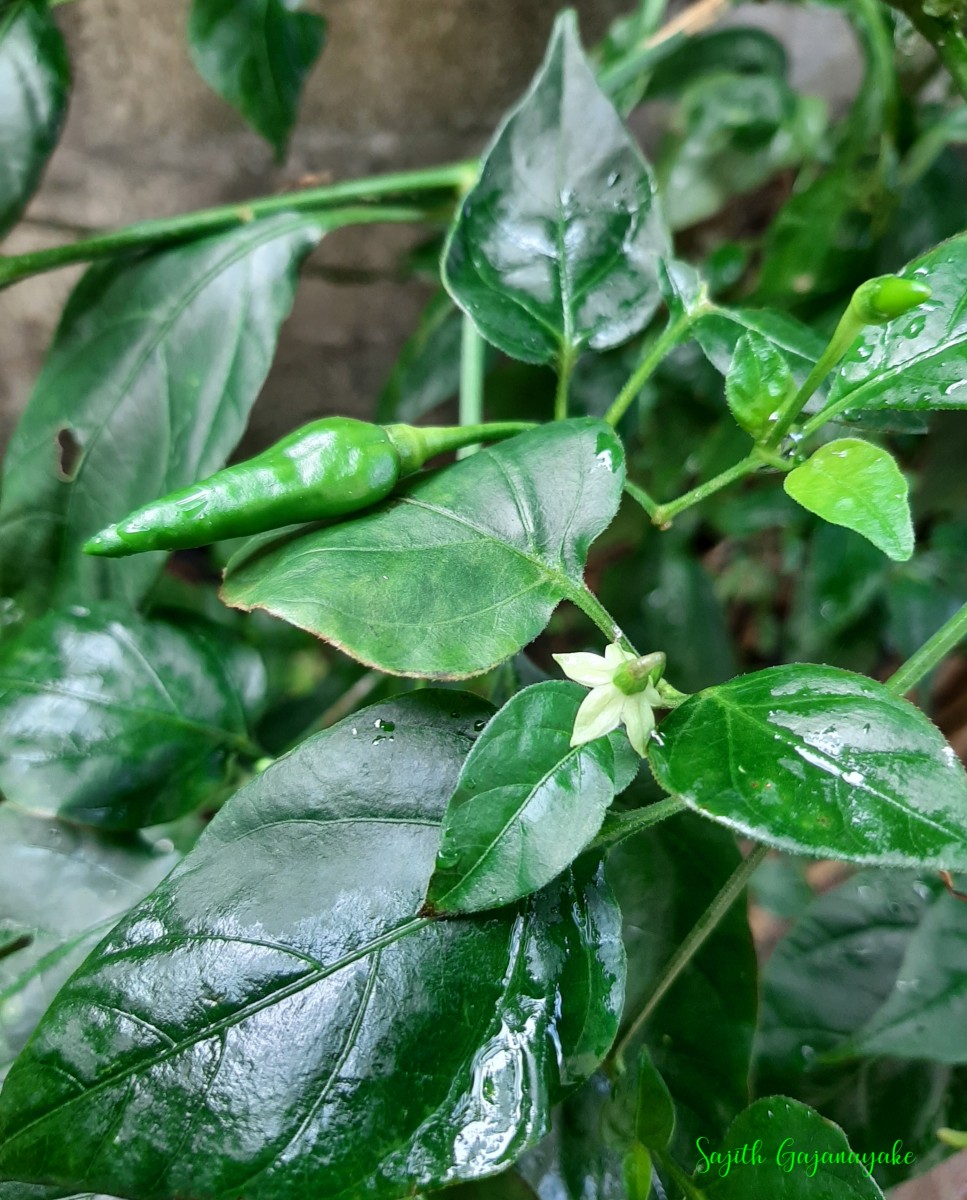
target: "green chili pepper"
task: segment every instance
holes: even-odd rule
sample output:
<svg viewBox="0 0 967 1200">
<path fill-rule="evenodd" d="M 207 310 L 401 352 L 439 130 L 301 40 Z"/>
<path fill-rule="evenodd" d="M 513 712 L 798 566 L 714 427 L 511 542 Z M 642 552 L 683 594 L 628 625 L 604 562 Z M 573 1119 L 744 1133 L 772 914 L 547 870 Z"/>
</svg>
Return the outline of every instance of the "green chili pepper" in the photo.
<svg viewBox="0 0 967 1200">
<path fill-rule="evenodd" d="M 289 525 L 338 517 L 377 503 L 389 495 L 401 478 L 421 468 L 428 459 L 445 452 L 486 441 L 502 439 L 532 427 L 528 422 L 456 427 L 379 426 L 349 418 L 332 416 L 304 426 L 253 458 L 224 469 L 197 484 L 175 491 L 141 508 L 91 538 L 84 546 L 85 553 L 117 558 L 146 551 L 192 548 L 215 541 L 256 534 Z"/>
</svg>

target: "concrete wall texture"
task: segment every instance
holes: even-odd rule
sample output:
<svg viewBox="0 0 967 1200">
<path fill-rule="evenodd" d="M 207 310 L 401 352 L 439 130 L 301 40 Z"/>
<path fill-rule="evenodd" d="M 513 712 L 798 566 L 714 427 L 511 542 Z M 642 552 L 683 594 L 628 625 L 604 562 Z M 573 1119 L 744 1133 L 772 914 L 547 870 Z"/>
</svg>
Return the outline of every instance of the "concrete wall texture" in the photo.
<svg viewBox="0 0 967 1200">
<path fill-rule="evenodd" d="M 558 0 L 307 0 L 306 6 L 327 16 L 329 42 L 306 90 L 300 122 L 284 167 L 275 166 L 270 148 L 195 74 L 184 37 L 189 0 L 77 0 L 56 10 L 70 50 L 75 84 L 66 130 L 26 221 L 6 239 L 2 251 L 11 254 L 71 239 L 79 233 L 277 191 L 309 174 L 337 178 L 451 161 L 477 152 L 539 63 Z M 414 234 L 398 229 L 347 231 L 329 236 L 310 263 L 245 444 L 253 448 L 318 415 L 339 410 L 366 416 L 428 293 L 426 285 L 397 279 L 396 264 Z M 79 268 L 28 280 L 0 294 L 0 441 L 5 441 L 29 393 L 62 306 Z M 856 59 L 851 41 L 836 16 L 785 6 L 752 6 L 732 18 L 769 26 L 790 42 L 796 84 L 840 97 L 856 88 Z M 629 0 L 578 0 L 584 40 L 597 40 L 613 16 L 631 6 Z"/>
</svg>

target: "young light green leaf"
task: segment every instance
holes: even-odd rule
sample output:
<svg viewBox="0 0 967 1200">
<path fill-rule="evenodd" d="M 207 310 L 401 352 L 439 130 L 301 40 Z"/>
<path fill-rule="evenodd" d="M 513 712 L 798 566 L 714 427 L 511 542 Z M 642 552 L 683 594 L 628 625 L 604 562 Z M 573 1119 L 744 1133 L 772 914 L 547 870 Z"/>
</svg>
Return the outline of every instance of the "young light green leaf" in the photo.
<svg viewBox="0 0 967 1200">
<path fill-rule="evenodd" d="M 319 220 L 284 215 L 139 259 L 91 267 L 71 296 L 43 369 L 10 444 L 4 466 L 0 507 L 0 595 L 13 596 L 29 611 L 104 598 L 138 603 L 153 581 L 165 556 L 156 553 L 131 560 L 97 559 L 80 553 L 85 539 L 147 501 L 219 469 L 237 442 L 271 363 L 279 327 L 291 307 L 299 264 L 322 236 Z"/>
<path fill-rule="evenodd" d="M 795 389 L 795 382 L 785 358 L 772 342 L 754 331 L 749 331 L 739 339 L 726 378 L 726 396 L 729 407 L 738 424 L 756 440 L 765 433 L 779 407 Z"/>
<path fill-rule="evenodd" d="M 266 685 L 264 668 L 256 650 L 161 621 L 146 620 L 115 605 L 52 612 L 33 622 L 0 646 L 0 787 L 6 799 L 31 812 L 110 829 L 136 829 L 173 820 L 199 805 L 222 778 L 229 754 L 248 745 L 248 720 L 258 712 Z"/>
<path fill-rule="evenodd" d="M 188 23 L 189 46 L 196 69 L 208 85 L 228 102 L 274 147 L 278 158 L 282 158 L 297 117 L 298 104 L 305 81 L 323 48 L 327 23 L 317 14 L 298 10 L 300 0 L 193 0 Z"/>
<path fill-rule="evenodd" d="M 850 1146 L 842 1130 L 816 1111 L 784 1096 L 759 1099 L 735 1119 L 721 1147 L 713 1148 L 703 1138 L 706 1161 L 696 1182 L 708 1200 L 831 1200 L 883 1200 L 883 1193 Z M 725 1157 L 730 1151 L 735 1155 L 730 1165 Z"/>
<path fill-rule="evenodd" d="M 16 223 L 37 186 L 48 159 L 58 140 L 66 112 L 70 82 L 70 71 L 66 48 L 46 0 L 9 0 L 0 11 L 0 214 L 0 238 Z"/>
<path fill-rule="evenodd" d="M 363 516 L 245 550 L 229 563 L 222 594 L 233 607 L 264 609 L 335 644 L 354 657 L 386 672 L 435 678 L 461 678 L 480 673 L 518 652 L 542 631 L 562 598 L 585 603 L 583 572 L 589 545 L 611 522 L 620 502 L 625 469 L 622 445 L 610 427 L 597 420 L 577 419 L 541 427 L 482 451 L 440 471 L 415 477 L 386 503 Z"/>
<path fill-rule="evenodd" d="M 638 1063 L 634 1129 L 635 1139 L 643 1146 L 664 1151 L 672 1138 L 675 1122 L 674 1104 L 667 1085 L 655 1066 L 646 1047 L 641 1050 Z"/>
<path fill-rule="evenodd" d="M 908 496 L 908 485 L 894 459 L 888 452 L 861 439 L 845 438 L 823 445 L 807 460 L 784 477 L 784 490 L 804 508 L 833 524 L 840 525 L 859 533 L 895 561 L 907 561 L 913 554 L 915 538 Z"/>
<path fill-rule="evenodd" d="M 534 685 L 518 693 L 493 718 L 469 754 L 444 817 L 442 839 L 426 899 L 426 910 L 436 913 L 464 913 L 499 907 L 540 889 L 562 872 L 596 835 L 615 794 L 615 756 L 611 742 L 623 737 L 619 732 L 573 748 L 570 743 L 577 712 L 587 692 L 568 682 L 553 681 Z"/>
<path fill-rule="evenodd" d="M 0 1099 L 0 1176 L 32 1182 L 56 1178 L 68 1187 L 163 1200 L 241 1194 L 253 1200 L 297 1200 L 308 1195 L 386 1200 L 496 1173 L 545 1135 L 553 1103 L 595 1070 L 615 1033 L 625 970 L 618 911 L 596 862 L 587 860 L 525 904 L 483 917 L 430 921 L 417 916 L 433 866 L 443 813 L 476 726 L 490 711 L 479 699 L 452 691 L 423 691 L 367 709 L 305 742 L 230 798 L 174 873 L 123 921 L 63 988 L 9 1074 Z M 395 737 L 370 736 L 391 726 Z"/>
<path fill-rule="evenodd" d="M 39 819 L 17 811 L 11 804 L 0 805 L 0 929 L 16 924 L 20 949 L 0 956 L 0 1081 L 59 988 L 123 914 L 141 900 L 176 865 L 178 854 L 157 851 L 140 839 L 108 839 L 59 822 Z"/>
<path fill-rule="evenodd" d="M 570 362 L 581 348 L 603 349 L 620 344 L 645 326 L 660 303 L 656 265 L 669 246 L 649 168 L 607 96 L 601 90 L 581 47 L 573 13 L 560 15 L 543 64 L 527 94 L 502 125 L 485 156 L 480 179 L 465 200 L 452 230 L 444 258 L 444 281 L 456 301 L 470 315 L 485 338 L 512 357 L 535 363 Z"/>
<path fill-rule="evenodd" d="M 950 745 L 921 711 L 869 678 L 831 667 L 797 664 L 755 672 L 693 696 L 662 721 L 649 755 L 658 782 L 699 812 L 746 835 L 790 852 L 876 865 L 958 869 L 967 866 L 967 775 Z"/>
<path fill-rule="evenodd" d="M 967 265 L 967 233 L 940 244 L 906 266 L 899 274 L 929 285 L 932 297 L 905 317 L 884 325 L 866 327 L 844 358 L 830 389 L 829 402 L 845 405 L 848 416 L 866 411 L 900 410 L 961 409 L 967 407 L 967 307 L 964 303 L 964 276 Z"/>
</svg>

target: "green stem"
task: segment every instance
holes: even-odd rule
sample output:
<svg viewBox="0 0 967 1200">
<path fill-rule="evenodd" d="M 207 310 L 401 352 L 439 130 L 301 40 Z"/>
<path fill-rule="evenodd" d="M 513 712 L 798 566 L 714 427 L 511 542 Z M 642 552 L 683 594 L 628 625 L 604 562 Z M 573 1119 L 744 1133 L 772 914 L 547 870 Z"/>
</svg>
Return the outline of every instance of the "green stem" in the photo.
<svg viewBox="0 0 967 1200">
<path fill-rule="evenodd" d="M 560 576 L 561 592 L 592 621 L 605 636 L 609 643 L 616 643 L 629 652 L 637 655 L 637 651 L 621 630 L 614 618 L 587 587 L 574 585 L 566 576 Z"/>
<path fill-rule="evenodd" d="M 654 520 L 659 507 L 658 502 L 653 499 L 644 489 L 630 481 L 626 480 L 624 486 L 624 491 L 634 499 L 644 510 L 650 519 Z"/>
<path fill-rule="evenodd" d="M 651 1152 L 655 1160 L 664 1170 L 681 1190 L 685 1200 L 706 1200 L 705 1194 L 665 1152 L 653 1149 Z"/>
<path fill-rule="evenodd" d="M 624 1054 L 683 971 L 745 889 L 752 875 L 764 860 L 769 851 L 767 846 L 760 845 L 753 849 L 735 870 L 673 955 L 659 977 L 647 1001 L 613 1049 L 611 1055 L 619 1071 L 624 1069 Z"/>
<path fill-rule="evenodd" d="M 640 392 L 643 386 L 671 350 L 678 344 L 700 312 L 696 310 L 690 313 L 686 313 L 671 321 L 663 332 L 646 352 L 639 365 L 619 393 L 604 418 L 611 426 L 616 426 Z"/>
<path fill-rule="evenodd" d="M 601 851 L 610 849 L 626 839 L 686 809 L 684 801 L 672 795 L 646 807 L 628 812 L 614 813 L 607 814 L 600 831 L 587 849 Z"/>
<path fill-rule="evenodd" d="M 967 604 L 965 604 L 912 656 L 891 676 L 886 685 L 889 689 L 899 695 L 904 695 L 914 687 L 950 653 L 967 635 Z"/>
<path fill-rule="evenodd" d="M 457 451 L 470 446 L 478 446 L 482 443 L 502 440 L 530 430 L 536 427 L 534 422 L 496 422 L 467 426 L 433 426 L 387 425 L 382 428 L 396 449 L 401 461 L 401 475 L 408 475 L 422 468 L 425 463 L 441 454 Z"/>
<path fill-rule="evenodd" d="M 705 483 L 698 485 L 675 500 L 658 506 L 652 517 L 653 522 L 661 528 L 667 527 L 676 516 L 733 483 L 746 477 L 762 468 L 765 464 L 757 452 L 753 451 L 750 455 Z"/>
<path fill-rule="evenodd" d="M 789 431 L 823 380 L 838 363 L 865 326 L 856 315 L 850 305 L 844 313 L 824 351 L 800 388 L 780 409 L 780 413 L 765 442 L 766 448 L 778 446 Z"/>
<path fill-rule="evenodd" d="M 464 315 L 462 323 L 462 339 L 459 398 L 459 419 L 461 426 L 479 425 L 483 419 L 485 343 L 469 316 Z M 475 452 L 476 446 L 465 446 L 458 453 L 459 459 Z"/>
<path fill-rule="evenodd" d="M 139 223 L 64 245 L 6 258 L 0 257 L 0 287 L 31 275 L 82 262 L 91 262 L 123 253 L 157 247 L 236 227 L 282 212 L 323 212 L 346 205 L 365 204 L 391 197 L 400 199 L 424 193 L 440 193 L 434 200 L 445 200 L 459 193 L 477 164 L 463 162 L 436 168 L 393 173 L 387 175 L 342 182 L 326 186 Z M 361 211 L 354 223 L 362 223 L 362 211 L 370 211 L 369 221 L 386 220 L 374 209 Z M 426 219 L 433 212 L 410 210 L 410 220 Z"/>
<path fill-rule="evenodd" d="M 568 412 L 568 397 L 570 381 L 576 359 L 572 354 L 563 353 L 559 364 L 554 405 L 554 420 L 563 420 L 567 418 Z"/>
<path fill-rule="evenodd" d="M 905 14 L 916 29 L 931 44 L 962 96 L 967 100 L 967 39 L 955 20 L 946 21 L 929 15 L 918 0 L 890 0 L 894 7 Z"/>
</svg>

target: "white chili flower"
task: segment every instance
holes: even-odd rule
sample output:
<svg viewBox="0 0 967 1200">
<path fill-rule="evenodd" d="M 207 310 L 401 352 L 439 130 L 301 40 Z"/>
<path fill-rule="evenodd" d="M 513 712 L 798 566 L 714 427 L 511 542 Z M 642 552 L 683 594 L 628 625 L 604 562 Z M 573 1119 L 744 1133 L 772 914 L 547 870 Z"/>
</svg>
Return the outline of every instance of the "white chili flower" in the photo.
<svg viewBox="0 0 967 1200">
<path fill-rule="evenodd" d="M 653 708 L 663 703 L 655 685 L 664 668 L 665 656 L 661 652 L 638 657 L 614 643 L 606 647 L 603 657 L 588 653 L 561 654 L 552 656 L 571 680 L 591 689 L 578 710 L 570 744 L 578 746 L 608 734 L 623 723 L 634 750 L 643 757 L 656 723 Z"/>
</svg>

